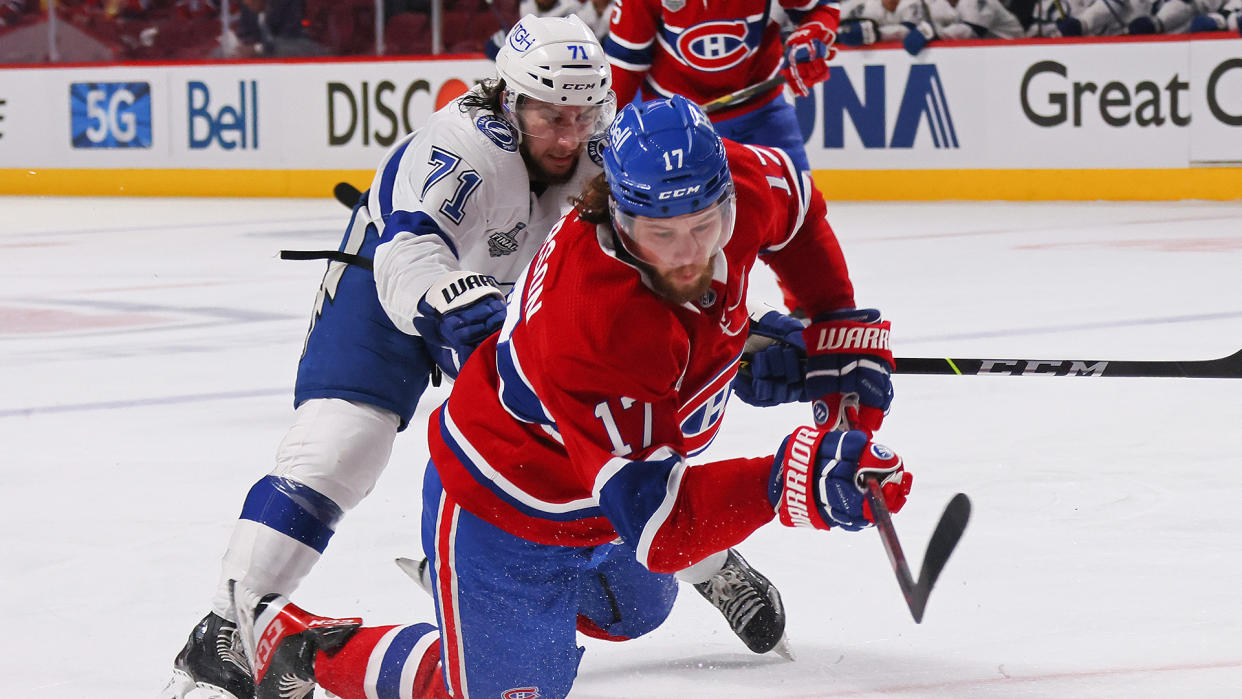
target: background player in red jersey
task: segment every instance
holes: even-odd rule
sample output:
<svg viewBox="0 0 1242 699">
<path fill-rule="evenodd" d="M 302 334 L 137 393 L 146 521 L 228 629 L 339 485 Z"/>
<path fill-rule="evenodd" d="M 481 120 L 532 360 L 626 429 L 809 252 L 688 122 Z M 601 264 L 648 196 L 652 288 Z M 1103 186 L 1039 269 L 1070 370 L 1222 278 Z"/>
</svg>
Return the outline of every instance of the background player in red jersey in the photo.
<svg viewBox="0 0 1242 699">
<path fill-rule="evenodd" d="M 795 96 L 808 97 L 811 87 L 827 79 L 839 22 L 839 10 L 837 0 L 730 0 L 726 2 L 698 2 L 691 0 L 624 0 L 615 4 L 604 47 L 612 67 L 618 103 L 624 105 L 640 93 L 644 99 L 680 94 L 701 105 L 783 73 Z M 801 170 L 809 169 L 801 131 L 793 106 L 783 98 L 783 86 L 777 85 L 738 105 L 713 113 L 711 117 L 722 137 L 739 142 L 781 147 Z M 796 27 L 782 45 L 780 16 L 783 12 Z"/>
<path fill-rule="evenodd" d="M 486 340 L 464 365 L 448 401 L 433 415 L 429 438 L 432 456 L 423 485 L 423 542 L 433 573 L 438 625 L 361 627 L 361 620 L 313 617 L 276 593 L 261 597 L 239 585 L 234 589 L 237 608 L 255 610 L 242 621 L 260 698 L 316 683 L 343 699 L 377 696 L 567 696 L 581 656 L 575 632 L 621 642 L 649 632 L 665 621 L 678 589 L 671 573 L 723 552 L 775 517 L 784 525 L 855 530 L 872 524 L 862 491 L 863 476 L 878 478 L 891 511 L 902 508 L 912 481 L 896 454 L 871 441 L 869 431 L 800 428 L 780 443 L 775 455 L 688 464 L 716 435 L 732 384 L 780 383 L 784 399 L 801 400 L 845 393 L 829 405 L 861 404 L 881 420 L 888 401 L 887 325 L 872 311 L 855 311 L 852 285 L 820 196 L 781 150 L 722 142 L 702 112 L 683 97 L 626 106 L 610 128 L 603 174 L 586 186 L 572 213 L 555 226 L 509 296 L 505 326 Z M 805 337 L 836 339 L 806 343 L 796 377 L 736 377 L 752 317 L 746 306 L 747 276 L 760 256 L 802 297 L 817 320 Z M 781 354 L 802 342 L 788 333 L 757 355 Z M 768 312 L 758 322 L 777 326 Z"/>
</svg>

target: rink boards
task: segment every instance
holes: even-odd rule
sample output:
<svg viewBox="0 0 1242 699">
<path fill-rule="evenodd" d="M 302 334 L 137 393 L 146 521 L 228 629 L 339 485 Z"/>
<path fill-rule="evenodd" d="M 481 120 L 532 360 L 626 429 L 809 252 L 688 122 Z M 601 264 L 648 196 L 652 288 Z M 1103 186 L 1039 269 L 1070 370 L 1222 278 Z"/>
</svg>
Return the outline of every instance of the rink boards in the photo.
<svg viewBox="0 0 1242 699">
<path fill-rule="evenodd" d="M 796 107 L 816 180 L 830 199 L 1242 199 L 1242 39 L 1219 35 L 1173 37 L 959 43 L 931 47 L 915 58 L 895 47 L 841 52 L 830 79 Z M 493 71 L 489 61 L 472 58 L 330 60 L 0 68 L 0 193 L 263 196 L 325 196 L 342 179 L 364 187 L 386 149 L 438 107 Z"/>
</svg>

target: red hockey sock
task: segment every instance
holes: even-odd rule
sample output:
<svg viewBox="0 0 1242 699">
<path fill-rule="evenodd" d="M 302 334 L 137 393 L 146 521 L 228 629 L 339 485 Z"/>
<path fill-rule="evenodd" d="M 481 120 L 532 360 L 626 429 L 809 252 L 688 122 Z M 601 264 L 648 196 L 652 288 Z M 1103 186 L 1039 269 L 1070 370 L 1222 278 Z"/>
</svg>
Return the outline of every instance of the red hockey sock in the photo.
<svg viewBox="0 0 1242 699">
<path fill-rule="evenodd" d="M 317 653 L 315 664 L 315 679 L 318 684 L 341 699 L 366 699 L 368 668 L 373 663 L 379 663 L 384 659 L 376 654 L 376 648 L 390 633 L 408 627 L 385 626 L 360 628 L 339 651 L 331 655 L 321 651 Z M 410 657 L 406 662 L 418 662 L 412 696 L 429 699 L 449 696 L 445 687 L 440 667 L 440 646 L 438 636 L 432 627 L 427 627 L 434 638 L 429 639 L 429 643 L 417 645 L 425 647 L 419 658 Z"/>
</svg>

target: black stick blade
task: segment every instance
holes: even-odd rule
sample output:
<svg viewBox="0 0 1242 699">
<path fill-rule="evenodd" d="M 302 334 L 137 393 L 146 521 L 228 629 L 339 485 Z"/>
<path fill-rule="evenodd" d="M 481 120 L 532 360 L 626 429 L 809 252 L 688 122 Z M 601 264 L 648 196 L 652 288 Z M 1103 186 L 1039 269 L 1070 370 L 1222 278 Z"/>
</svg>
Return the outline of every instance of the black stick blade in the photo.
<svg viewBox="0 0 1242 699">
<path fill-rule="evenodd" d="M 361 197 L 361 191 L 347 182 L 342 181 L 336 184 L 333 190 L 333 194 L 335 199 L 344 206 L 352 210 L 356 205 Z"/>
<path fill-rule="evenodd" d="M 946 507 L 930 539 L 914 591 L 915 603 L 911 605 L 916 623 L 921 623 L 927 600 L 934 585 L 963 534 L 971 514 L 971 502 L 965 494 L 957 493 Z"/>
</svg>

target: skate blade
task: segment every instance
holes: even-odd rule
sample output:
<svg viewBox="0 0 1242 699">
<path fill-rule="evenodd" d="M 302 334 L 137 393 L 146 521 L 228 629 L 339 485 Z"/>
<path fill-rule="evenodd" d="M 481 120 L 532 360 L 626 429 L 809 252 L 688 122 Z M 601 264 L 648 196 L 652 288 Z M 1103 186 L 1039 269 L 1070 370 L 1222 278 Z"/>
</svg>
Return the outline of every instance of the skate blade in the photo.
<svg viewBox="0 0 1242 699">
<path fill-rule="evenodd" d="M 394 562 L 416 585 L 434 598 L 435 594 L 433 584 L 429 581 L 424 581 L 420 574 L 419 567 L 422 560 L 416 560 L 404 557 L 397 557 Z"/>
<path fill-rule="evenodd" d="M 235 695 L 220 688 L 205 684 L 198 684 L 190 692 L 185 695 L 185 699 L 238 699 Z"/>
<path fill-rule="evenodd" d="M 172 676 L 159 695 L 159 699 L 185 699 L 188 693 L 194 689 L 194 680 L 187 673 L 175 668 L 172 672 Z"/>
<path fill-rule="evenodd" d="M 418 568 L 419 562 L 407 557 L 397 557 L 394 562 L 406 575 L 421 586 Z"/>
<path fill-rule="evenodd" d="M 781 638 L 771 651 L 788 661 L 795 662 L 796 658 L 789 642 L 787 634 L 782 634 Z"/>
</svg>

